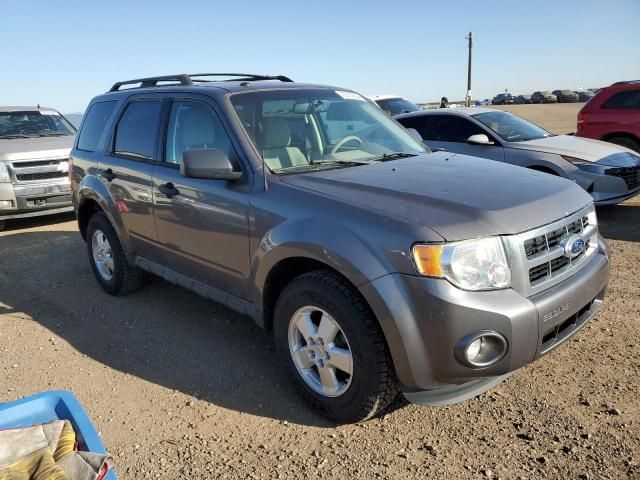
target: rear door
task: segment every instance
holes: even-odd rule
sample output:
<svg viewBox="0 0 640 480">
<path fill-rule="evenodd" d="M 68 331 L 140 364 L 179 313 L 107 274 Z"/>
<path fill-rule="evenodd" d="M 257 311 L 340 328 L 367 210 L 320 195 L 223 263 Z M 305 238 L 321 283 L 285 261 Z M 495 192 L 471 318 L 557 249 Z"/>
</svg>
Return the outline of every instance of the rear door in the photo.
<svg viewBox="0 0 640 480">
<path fill-rule="evenodd" d="M 121 109 L 103 156 L 99 164 L 99 174 L 110 192 L 121 219 L 124 234 L 128 235 L 130 244 L 136 253 L 151 259 L 158 259 L 157 237 L 152 200 L 152 175 L 153 163 L 157 157 L 157 141 L 163 105 L 162 98 L 156 95 L 132 96 Z"/>
<path fill-rule="evenodd" d="M 437 120 L 433 124 L 431 135 L 434 138 L 428 142 L 431 147 L 435 149 L 443 149 L 447 151 L 485 158 L 500 161 L 504 161 L 504 150 L 495 137 L 481 127 L 470 120 L 461 116 L 444 114 L 436 116 Z M 494 141 L 494 145 L 478 145 L 466 143 L 470 135 L 483 134 L 488 136 L 490 140 Z"/>
<path fill-rule="evenodd" d="M 164 139 L 164 151 L 153 172 L 154 208 L 158 236 L 163 252 L 163 264 L 177 272 L 243 298 L 248 298 L 248 283 L 250 263 L 248 226 L 250 187 L 247 169 L 243 179 L 234 182 L 223 180 L 187 178 L 181 175 L 180 168 L 183 152 L 189 149 L 215 148 L 224 151 L 238 170 L 242 169 L 232 137 L 209 99 L 185 95 L 173 96 L 168 109 Z"/>
</svg>

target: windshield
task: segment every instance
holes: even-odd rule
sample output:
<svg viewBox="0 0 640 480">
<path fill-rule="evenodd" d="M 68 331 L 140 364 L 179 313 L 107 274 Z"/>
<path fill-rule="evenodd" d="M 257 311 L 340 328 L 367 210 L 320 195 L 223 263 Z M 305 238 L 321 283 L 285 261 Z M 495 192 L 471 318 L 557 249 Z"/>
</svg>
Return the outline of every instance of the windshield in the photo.
<svg viewBox="0 0 640 480">
<path fill-rule="evenodd" d="M 63 117 L 56 112 L 51 110 L 42 110 L 38 111 L 20 111 L 0 112 L 0 138 L 15 138 L 47 136 L 63 136 L 75 134 L 75 128 Z"/>
<path fill-rule="evenodd" d="M 540 92 L 541 95 L 548 96 L 553 94 L 549 91 L 544 91 Z"/>
<path fill-rule="evenodd" d="M 507 112 L 496 111 L 492 112 L 480 113 L 472 116 L 477 120 L 492 130 L 504 140 L 510 142 L 519 142 L 539 139 L 551 136 L 550 133 L 534 124 Z"/>
<path fill-rule="evenodd" d="M 398 115 L 404 113 L 408 113 L 421 110 L 419 106 L 405 99 L 397 97 L 399 98 L 393 98 L 380 100 L 376 100 L 376 103 L 385 111 L 393 115 Z"/>
<path fill-rule="evenodd" d="M 277 173 L 293 173 L 331 168 L 337 168 L 415 155 L 426 152 L 425 148 L 400 126 L 373 104 L 354 92 L 323 89 L 289 89 L 276 91 L 268 90 L 231 95 L 231 101 L 247 133 L 271 170 Z"/>
</svg>

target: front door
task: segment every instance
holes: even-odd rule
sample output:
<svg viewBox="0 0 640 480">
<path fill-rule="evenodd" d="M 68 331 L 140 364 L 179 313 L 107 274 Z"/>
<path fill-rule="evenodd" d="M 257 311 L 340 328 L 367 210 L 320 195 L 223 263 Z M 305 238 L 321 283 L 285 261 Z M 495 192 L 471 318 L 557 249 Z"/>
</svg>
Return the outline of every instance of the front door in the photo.
<svg viewBox="0 0 640 480">
<path fill-rule="evenodd" d="M 222 150 L 240 168 L 239 162 L 229 135 L 212 106 L 204 101 L 179 97 L 172 100 L 168 117 L 163 158 L 155 165 L 153 173 L 153 188 L 154 210 L 159 241 L 162 247 L 165 265 L 180 273 L 243 298 L 248 298 L 248 280 L 250 267 L 248 225 L 250 186 L 246 179 L 236 182 L 222 180 L 186 178 L 179 173 L 182 154 L 185 150 L 213 148 Z"/>
</svg>

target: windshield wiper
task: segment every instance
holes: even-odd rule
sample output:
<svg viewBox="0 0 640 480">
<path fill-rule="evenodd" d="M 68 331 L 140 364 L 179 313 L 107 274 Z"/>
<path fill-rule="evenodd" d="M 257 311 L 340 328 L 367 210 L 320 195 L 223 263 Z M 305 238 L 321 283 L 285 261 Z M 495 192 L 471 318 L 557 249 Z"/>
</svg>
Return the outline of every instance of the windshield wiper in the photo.
<svg viewBox="0 0 640 480">
<path fill-rule="evenodd" d="M 418 155 L 416 154 L 404 152 L 395 152 L 393 153 L 386 153 L 378 157 L 373 157 L 375 158 L 370 159 L 370 161 L 382 161 L 382 162 L 401 158 L 405 158 L 414 157 Z"/>
<path fill-rule="evenodd" d="M 336 159 L 327 159 L 325 160 L 315 160 L 310 162 L 311 165 L 332 164 L 332 163 L 345 164 L 354 164 L 363 165 L 372 163 L 372 160 L 358 160 Z"/>
<path fill-rule="evenodd" d="M 8 139 L 21 138 L 32 138 L 31 136 L 22 134 L 9 134 L 5 135 L 0 135 L 0 138 Z"/>
<path fill-rule="evenodd" d="M 66 136 L 71 134 L 60 132 L 50 132 L 48 133 L 40 133 L 37 135 L 41 137 L 54 136 Z"/>
</svg>

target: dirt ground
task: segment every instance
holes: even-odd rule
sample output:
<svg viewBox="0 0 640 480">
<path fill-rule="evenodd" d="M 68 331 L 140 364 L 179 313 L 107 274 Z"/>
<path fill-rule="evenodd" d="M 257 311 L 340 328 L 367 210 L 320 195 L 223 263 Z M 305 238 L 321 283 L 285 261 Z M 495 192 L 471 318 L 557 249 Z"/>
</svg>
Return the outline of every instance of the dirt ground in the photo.
<svg viewBox="0 0 640 480">
<path fill-rule="evenodd" d="M 72 216 L 14 222 L 0 236 L 0 403 L 52 388 L 72 390 L 84 404 L 114 457 L 120 479 L 185 478 L 372 478 L 461 479 L 472 478 L 529 479 L 546 478 L 561 479 L 640 478 L 640 350 L 637 343 L 640 336 L 640 199 L 599 210 L 600 228 L 614 252 L 609 296 L 601 313 L 571 341 L 511 377 L 507 382 L 476 399 L 455 406 L 434 408 L 406 406 L 365 424 L 336 427 L 307 409 L 277 366 L 270 335 L 256 327 L 252 322 L 180 288 L 155 279 L 134 295 L 115 299 L 102 292 L 90 270 L 85 247 Z M 533 105 L 508 108 L 557 132 L 573 131 L 578 105 Z"/>
</svg>

